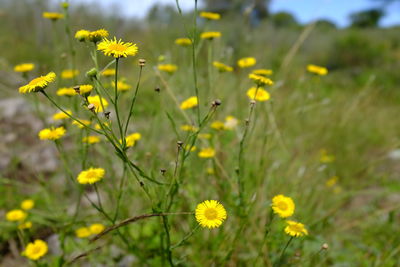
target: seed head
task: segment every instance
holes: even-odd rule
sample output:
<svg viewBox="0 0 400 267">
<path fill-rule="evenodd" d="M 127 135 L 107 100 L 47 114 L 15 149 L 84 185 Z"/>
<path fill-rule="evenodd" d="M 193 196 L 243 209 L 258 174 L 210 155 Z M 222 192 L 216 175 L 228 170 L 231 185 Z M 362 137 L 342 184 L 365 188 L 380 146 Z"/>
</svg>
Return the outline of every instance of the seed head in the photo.
<svg viewBox="0 0 400 267">
<path fill-rule="evenodd" d="M 144 67 L 146 63 L 146 60 L 144 59 L 139 59 L 139 65 L 140 67 Z"/>
<path fill-rule="evenodd" d="M 77 94 L 80 94 L 80 86 L 78 85 L 76 86 L 73 87 L 73 88 Z"/>
<path fill-rule="evenodd" d="M 90 111 L 95 111 L 95 107 L 96 108 L 94 104 L 90 104 L 87 106 Z"/>
</svg>

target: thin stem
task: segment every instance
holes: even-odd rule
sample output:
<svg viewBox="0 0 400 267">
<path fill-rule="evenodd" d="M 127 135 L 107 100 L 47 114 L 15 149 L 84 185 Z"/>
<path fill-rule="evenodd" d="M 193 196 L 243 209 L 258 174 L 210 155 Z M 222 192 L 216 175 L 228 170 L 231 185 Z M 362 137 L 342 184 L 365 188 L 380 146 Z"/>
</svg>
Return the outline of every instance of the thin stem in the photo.
<svg viewBox="0 0 400 267">
<path fill-rule="evenodd" d="M 278 263 L 278 265 L 279 267 L 282 263 L 283 257 L 286 251 L 286 250 L 290 244 L 294 237 L 292 236 L 291 235 L 290 239 L 289 239 L 281 253 Z"/>
<path fill-rule="evenodd" d="M 170 249 L 174 249 L 180 246 L 189 239 L 189 238 L 195 234 L 200 227 L 200 225 L 198 225 L 188 234 L 180 241 L 176 244 L 170 247 L 172 248 Z"/>
<path fill-rule="evenodd" d="M 143 66 L 140 66 L 139 75 L 138 81 L 136 87 L 133 99 L 132 98 L 131 104 L 129 110 L 129 114 L 126 123 L 124 132 L 124 136 L 126 136 L 128 127 L 130 120 L 130 119 L 133 114 L 133 110 L 137 97 L 138 92 L 140 85 L 141 77 Z"/>
<path fill-rule="evenodd" d="M 115 79 L 114 102 L 114 106 L 116 114 L 121 141 L 123 147 L 125 147 L 126 144 L 125 137 L 123 134 L 122 126 L 120 117 L 119 113 L 118 102 L 119 95 L 118 88 L 118 66 L 119 60 L 117 57 L 115 60 L 116 65 L 115 66 Z"/>
</svg>

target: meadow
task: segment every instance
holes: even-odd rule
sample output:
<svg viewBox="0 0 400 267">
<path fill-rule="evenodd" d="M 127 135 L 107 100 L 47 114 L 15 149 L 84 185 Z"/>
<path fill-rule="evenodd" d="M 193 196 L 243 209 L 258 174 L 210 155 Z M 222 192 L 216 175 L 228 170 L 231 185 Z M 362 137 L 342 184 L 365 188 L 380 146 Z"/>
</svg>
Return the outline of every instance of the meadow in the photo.
<svg viewBox="0 0 400 267">
<path fill-rule="evenodd" d="M 0 236 L 1 266 L 400 266 L 400 193 L 400 122 L 397 118 L 400 111 L 399 75 L 400 43 L 399 28 L 353 29 L 338 29 L 317 23 L 294 27 L 278 27 L 267 20 L 254 27 L 248 14 L 226 14 L 204 13 L 203 9 L 182 15 L 177 6 L 158 11 L 143 21 L 122 18 L 115 9 L 111 14 L 103 13 L 95 7 L 80 7 L 62 3 L 56 6 L 47 6 L 44 1 L 5 1 L 0 5 L 1 29 L 0 86 L 0 194 Z"/>
</svg>

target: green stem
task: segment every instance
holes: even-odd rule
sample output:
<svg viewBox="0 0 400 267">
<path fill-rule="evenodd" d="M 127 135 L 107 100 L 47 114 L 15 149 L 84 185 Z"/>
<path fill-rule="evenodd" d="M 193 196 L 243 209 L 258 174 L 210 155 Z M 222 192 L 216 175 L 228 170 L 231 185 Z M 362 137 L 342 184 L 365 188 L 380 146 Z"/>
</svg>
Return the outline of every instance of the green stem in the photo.
<svg viewBox="0 0 400 267">
<path fill-rule="evenodd" d="M 283 258 L 286 251 L 286 250 L 290 244 L 294 237 L 292 236 L 291 235 L 290 239 L 289 239 L 281 253 L 278 263 L 278 265 L 279 267 L 282 263 Z"/>
<path fill-rule="evenodd" d="M 119 129 L 122 146 L 123 148 L 126 146 L 126 142 L 125 137 L 123 134 L 123 129 L 122 131 L 123 126 L 122 126 L 120 117 L 119 113 L 118 100 L 119 96 L 118 87 L 118 68 L 119 58 L 116 58 L 115 61 L 116 65 L 115 66 L 115 79 L 114 102 L 114 106 L 116 114 L 118 126 Z"/>
<path fill-rule="evenodd" d="M 138 92 L 140 85 L 141 77 L 143 66 L 140 66 L 139 75 L 138 81 L 136 87 L 133 99 L 132 98 L 131 104 L 129 110 L 129 114 L 126 123 L 124 132 L 124 136 L 126 136 L 130 119 L 133 114 L 133 110 L 137 97 Z"/>
</svg>

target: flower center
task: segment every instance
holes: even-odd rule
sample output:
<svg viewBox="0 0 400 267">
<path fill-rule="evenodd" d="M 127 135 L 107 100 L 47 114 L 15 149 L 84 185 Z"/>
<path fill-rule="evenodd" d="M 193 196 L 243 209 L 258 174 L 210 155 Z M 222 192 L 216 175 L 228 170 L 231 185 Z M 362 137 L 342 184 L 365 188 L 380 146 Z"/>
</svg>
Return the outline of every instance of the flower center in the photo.
<svg viewBox="0 0 400 267">
<path fill-rule="evenodd" d="M 40 253 L 41 249 L 42 248 L 38 246 L 34 246 L 32 250 L 32 254 L 36 254 Z"/>
<path fill-rule="evenodd" d="M 109 47 L 110 50 L 121 52 L 125 52 L 126 51 L 126 47 L 123 45 L 117 43 L 115 44 L 111 44 Z"/>
<path fill-rule="evenodd" d="M 88 171 L 86 175 L 88 179 L 92 179 L 97 177 L 97 175 L 95 171 Z"/>
<path fill-rule="evenodd" d="M 287 210 L 288 208 L 288 206 L 286 202 L 281 201 L 281 203 L 280 201 L 277 205 L 277 207 L 282 210 Z"/>
<path fill-rule="evenodd" d="M 296 225 L 291 225 L 290 227 L 293 232 L 302 232 L 302 228 L 300 226 Z"/>
<path fill-rule="evenodd" d="M 212 208 L 207 208 L 205 211 L 204 216 L 209 220 L 214 220 L 216 219 L 218 214 L 217 213 L 216 209 Z"/>
</svg>

